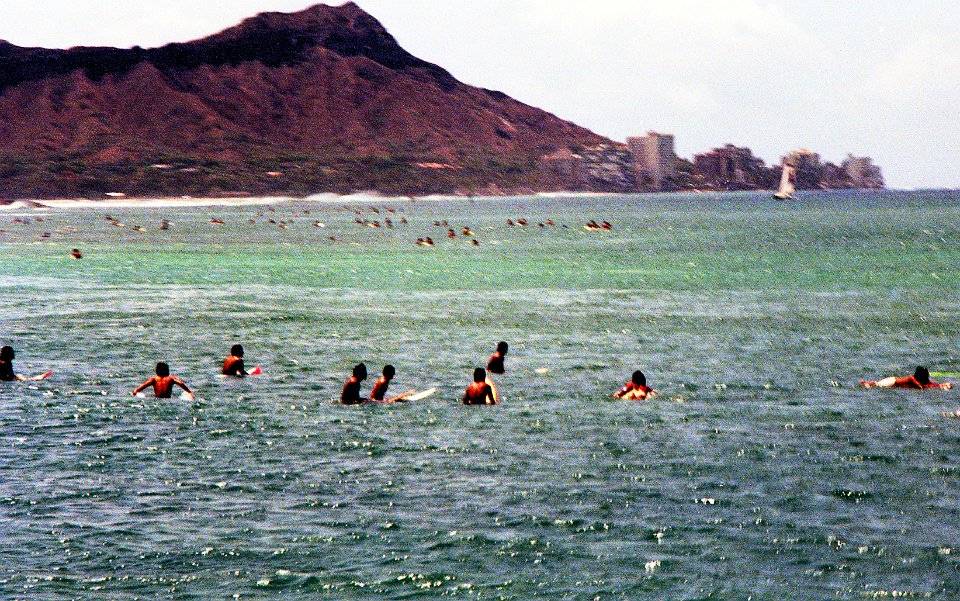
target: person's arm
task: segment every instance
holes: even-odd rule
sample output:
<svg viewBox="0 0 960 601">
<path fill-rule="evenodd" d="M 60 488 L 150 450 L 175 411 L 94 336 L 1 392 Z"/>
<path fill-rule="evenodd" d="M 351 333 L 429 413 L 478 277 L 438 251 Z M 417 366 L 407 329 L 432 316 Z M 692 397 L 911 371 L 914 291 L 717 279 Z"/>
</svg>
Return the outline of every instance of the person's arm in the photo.
<svg viewBox="0 0 960 601">
<path fill-rule="evenodd" d="M 496 405 L 498 401 L 496 392 L 493 386 L 487 384 L 486 397 L 488 400 L 487 405 Z"/>
<path fill-rule="evenodd" d="M 630 391 L 631 387 L 631 383 L 628 383 L 622 387 L 618 392 L 614 393 L 613 398 L 622 398 Z"/>
<path fill-rule="evenodd" d="M 153 377 L 148 380 L 135 389 L 132 393 L 133 396 L 135 396 L 150 386 L 154 384 L 156 377 Z"/>
<path fill-rule="evenodd" d="M 182 389 L 189 394 L 193 394 L 187 385 L 181 380 L 179 378 L 173 377 L 172 379 L 173 383 L 180 387 Z"/>
</svg>

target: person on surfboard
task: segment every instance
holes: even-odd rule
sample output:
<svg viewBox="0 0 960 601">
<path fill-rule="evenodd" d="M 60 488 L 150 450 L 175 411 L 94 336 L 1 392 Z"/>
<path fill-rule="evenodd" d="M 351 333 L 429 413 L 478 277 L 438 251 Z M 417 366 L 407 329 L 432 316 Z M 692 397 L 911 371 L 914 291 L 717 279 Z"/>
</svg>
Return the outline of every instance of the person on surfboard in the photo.
<svg viewBox="0 0 960 601">
<path fill-rule="evenodd" d="M 913 375 L 899 378 L 893 376 L 879 380 L 873 381 L 862 381 L 860 385 L 866 388 L 880 387 L 887 388 L 928 389 L 934 388 L 946 390 L 950 390 L 953 386 L 952 382 L 938 383 L 930 380 L 929 370 L 922 366 L 918 366 Z"/>
<path fill-rule="evenodd" d="M 42 380 L 50 376 L 53 372 L 48 372 L 38 376 L 32 377 L 28 377 L 15 373 L 12 363 L 15 357 L 15 350 L 10 346 L 3 346 L 0 350 L 0 381 L 5 381 L 9 382 L 16 381 L 35 381 Z"/>
<path fill-rule="evenodd" d="M 495 351 L 488 360 L 487 371 L 494 374 L 504 374 L 505 372 L 504 360 L 509 348 L 508 343 L 504 341 L 500 341 L 497 346 Z"/>
<path fill-rule="evenodd" d="M 225 360 L 222 369 L 222 375 L 241 377 L 249 375 L 245 369 L 243 357 L 244 355 L 244 350 L 241 344 L 236 344 L 231 347 L 230 354 Z"/>
<path fill-rule="evenodd" d="M 462 401 L 464 405 L 493 405 L 497 404 L 496 396 L 493 387 L 487 381 L 487 377 L 486 370 L 477 367 L 474 371 L 474 382 L 467 387 Z"/>
<path fill-rule="evenodd" d="M 630 400 L 645 400 L 657 394 L 655 390 L 647 386 L 645 376 L 639 369 L 632 374 L 631 381 L 627 382 L 620 390 L 613 395 L 616 398 L 624 398 Z"/>
<path fill-rule="evenodd" d="M 361 382 L 367 378 L 367 369 L 364 363 L 361 362 L 353 368 L 352 375 L 345 384 L 343 389 L 340 401 L 343 404 L 358 404 L 366 402 L 360 394 Z"/>
<path fill-rule="evenodd" d="M 156 366 L 156 375 L 152 377 L 134 390 L 132 394 L 135 396 L 147 388 L 152 386 L 154 390 L 155 398 L 171 398 L 174 384 L 184 390 L 187 394 L 192 395 L 193 393 L 183 381 L 176 377 L 170 375 L 168 363 L 162 362 L 158 362 Z"/>
<path fill-rule="evenodd" d="M 386 365 L 383 369 L 382 375 L 375 383 L 370 395 L 370 400 L 375 401 L 384 401 L 390 383 L 396 373 L 395 368 L 391 365 Z"/>
<path fill-rule="evenodd" d="M 392 403 L 403 402 L 416 393 L 413 389 L 400 395 L 389 398 L 386 398 L 386 393 L 391 382 L 396 373 L 395 368 L 391 365 L 386 365 L 383 369 L 382 375 L 375 383 L 370 395 L 370 401 L 382 403 Z"/>
</svg>

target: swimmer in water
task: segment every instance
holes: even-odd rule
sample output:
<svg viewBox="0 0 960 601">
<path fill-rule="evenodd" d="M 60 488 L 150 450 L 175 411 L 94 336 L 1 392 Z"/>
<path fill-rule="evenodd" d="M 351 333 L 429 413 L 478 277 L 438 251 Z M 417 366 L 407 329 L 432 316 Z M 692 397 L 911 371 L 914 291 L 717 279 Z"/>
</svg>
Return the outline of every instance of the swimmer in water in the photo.
<svg viewBox="0 0 960 601">
<path fill-rule="evenodd" d="M 509 348 L 508 343 L 504 341 L 500 341 L 497 346 L 495 351 L 488 361 L 487 367 L 487 371 L 494 374 L 504 374 L 505 372 L 504 360 Z"/>
<path fill-rule="evenodd" d="M 646 385 L 646 379 L 642 371 L 638 370 L 633 373 L 630 383 L 628 382 L 617 392 L 613 396 L 616 398 L 624 398 L 630 400 L 645 400 L 657 394 L 657 392 Z"/>
<path fill-rule="evenodd" d="M 8 382 L 17 381 L 37 381 L 45 379 L 53 373 L 49 372 L 38 376 L 32 377 L 28 377 L 15 373 L 12 363 L 15 357 L 15 350 L 10 346 L 3 346 L 0 350 L 0 381 Z"/>
<path fill-rule="evenodd" d="M 873 381 L 862 381 L 861 385 L 865 388 L 881 387 L 886 388 L 927 389 L 935 389 L 950 390 L 953 386 L 952 382 L 938 383 L 930 380 L 929 370 L 922 366 L 918 366 L 913 375 L 899 378 L 893 376 L 879 380 Z"/>
<path fill-rule="evenodd" d="M 474 372 L 474 382 L 467 387 L 462 401 L 464 405 L 494 405 L 497 403 L 493 388 L 487 381 L 486 371 L 482 368 L 476 368 Z"/>
<path fill-rule="evenodd" d="M 241 344 L 236 344 L 231 347 L 230 354 L 225 360 L 222 369 L 222 375 L 241 377 L 249 375 L 245 368 L 243 357 L 244 355 L 244 350 Z"/>
<path fill-rule="evenodd" d="M 162 362 L 158 362 L 156 366 L 156 375 L 145 382 L 135 389 L 132 394 L 135 396 L 147 388 L 152 386 L 154 390 L 155 398 L 171 398 L 174 385 L 178 386 L 188 394 L 193 394 L 189 388 L 183 381 L 176 377 L 170 375 L 168 363 Z"/>
<path fill-rule="evenodd" d="M 367 378 L 367 369 L 364 363 L 361 362 L 353 368 L 352 375 L 345 384 L 343 389 L 340 401 L 343 404 L 351 405 L 364 403 L 365 401 L 360 394 L 361 382 Z"/>
</svg>

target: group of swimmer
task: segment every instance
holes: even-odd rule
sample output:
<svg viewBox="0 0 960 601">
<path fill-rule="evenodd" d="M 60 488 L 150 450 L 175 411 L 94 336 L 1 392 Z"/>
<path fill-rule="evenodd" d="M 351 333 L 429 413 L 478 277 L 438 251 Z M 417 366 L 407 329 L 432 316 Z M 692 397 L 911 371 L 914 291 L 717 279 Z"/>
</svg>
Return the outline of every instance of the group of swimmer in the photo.
<svg viewBox="0 0 960 601">
<path fill-rule="evenodd" d="M 414 390 L 392 397 L 387 397 L 388 388 L 396 374 L 395 366 L 387 365 L 383 368 L 381 377 L 377 379 L 368 397 L 361 394 L 361 385 L 368 375 L 366 365 L 361 362 L 353 368 L 351 377 L 345 382 L 340 398 L 340 403 L 350 405 L 369 403 L 393 403 L 402 402 L 414 395 Z M 499 401 L 499 394 L 488 374 L 505 374 L 505 359 L 509 349 L 508 342 L 500 341 L 487 363 L 487 368 L 475 368 L 472 381 L 467 387 L 462 398 L 463 405 L 496 405 Z M 918 366 L 913 374 L 905 377 L 891 377 L 859 383 L 865 388 L 941 389 L 950 390 L 954 387 L 952 382 L 933 382 L 926 367 Z M 171 398 L 175 386 L 192 396 L 193 392 L 183 380 L 171 375 L 167 362 L 158 362 L 153 376 L 133 390 L 134 397 L 152 386 L 155 397 L 162 399 Z M 638 369 L 623 387 L 614 394 L 614 398 L 643 401 L 657 395 L 657 391 L 647 385 L 645 375 Z M 248 372 L 245 367 L 243 346 L 235 343 L 223 363 L 221 375 L 231 377 L 241 377 L 261 374 L 259 366 Z M 11 346 L 3 346 L 0 350 L 0 381 L 37 381 L 49 377 L 53 372 L 47 372 L 39 376 L 29 377 L 18 374 L 13 370 L 14 350 Z"/>
</svg>

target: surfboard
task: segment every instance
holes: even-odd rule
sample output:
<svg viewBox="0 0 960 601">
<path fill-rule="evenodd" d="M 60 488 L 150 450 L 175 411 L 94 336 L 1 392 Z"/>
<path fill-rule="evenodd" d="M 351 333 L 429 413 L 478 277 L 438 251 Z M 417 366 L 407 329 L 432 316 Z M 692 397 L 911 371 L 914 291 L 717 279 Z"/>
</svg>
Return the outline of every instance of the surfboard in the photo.
<svg viewBox="0 0 960 601">
<path fill-rule="evenodd" d="M 424 399 L 429 397 L 436 393 L 437 388 L 432 388 L 427 390 L 412 394 L 404 400 L 411 401 L 416 401 Z"/>
<path fill-rule="evenodd" d="M 194 401 L 196 396 L 192 393 L 188 393 L 184 391 L 179 395 L 180 400 L 190 401 Z M 143 392 L 140 392 L 135 395 L 136 398 L 145 399 L 149 397 Z"/>
<path fill-rule="evenodd" d="M 410 390 L 404 393 L 387 399 L 376 401 L 375 402 L 387 404 L 392 403 L 406 402 L 411 396 L 415 394 L 416 390 Z"/>
<path fill-rule="evenodd" d="M 255 366 L 252 370 L 248 372 L 248 375 L 260 375 L 262 374 L 262 370 L 260 366 Z"/>
<path fill-rule="evenodd" d="M 32 377 L 26 379 L 32 381 L 40 381 L 45 379 L 51 376 L 54 373 L 51 371 L 46 372 L 46 373 Z"/>
</svg>

